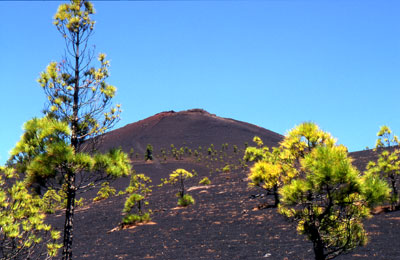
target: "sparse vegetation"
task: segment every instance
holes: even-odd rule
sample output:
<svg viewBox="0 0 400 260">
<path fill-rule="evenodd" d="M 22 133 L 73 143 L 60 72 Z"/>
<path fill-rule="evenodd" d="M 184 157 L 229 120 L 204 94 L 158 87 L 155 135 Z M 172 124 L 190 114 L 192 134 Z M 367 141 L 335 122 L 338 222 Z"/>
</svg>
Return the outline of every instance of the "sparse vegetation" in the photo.
<svg viewBox="0 0 400 260">
<path fill-rule="evenodd" d="M 62 199 L 60 195 L 53 189 L 50 189 L 43 195 L 42 200 L 42 209 L 45 213 L 50 214 L 56 213 L 55 212 L 55 210 L 63 208 L 62 205 Z"/>
<path fill-rule="evenodd" d="M 184 195 L 178 199 L 178 205 L 184 207 L 191 205 L 195 203 L 195 201 L 191 195 L 187 194 Z"/>
<path fill-rule="evenodd" d="M 145 155 L 145 161 L 149 161 L 148 160 L 152 161 L 153 159 L 153 146 L 151 144 L 147 144 Z"/>
<path fill-rule="evenodd" d="M 38 82 L 43 89 L 48 101 L 44 111 L 45 117 L 41 119 L 34 119 L 27 122 L 24 128 L 24 134 L 13 152 L 12 164 L 17 166 L 19 172 L 26 173 L 26 183 L 36 187 L 38 191 L 50 187 L 60 190 L 63 184 L 67 185 L 65 191 L 66 204 L 62 259 L 67 260 L 72 259 L 72 248 L 75 204 L 77 192 L 85 190 L 108 180 L 129 174 L 129 157 L 117 149 L 106 154 L 95 153 L 102 134 L 114 126 L 118 120 L 121 110 L 119 105 L 113 106 L 111 102 L 116 92 L 116 87 L 107 83 L 110 64 L 103 53 L 98 55 L 99 68 L 93 67 L 94 55 L 94 50 L 90 48 L 89 39 L 93 33 L 95 21 L 90 17 L 95 13 L 91 1 L 73 1 L 69 3 L 60 5 L 54 17 L 54 24 L 65 41 L 65 55 L 60 63 L 51 62 L 44 72 L 40 73 Z"/>
<path fill-rule="evenodd" d="M 206 185 L 210 185 L 211 183 L 210 179 L 208 177 L 204 177 L 203 179 L 199 181 L 199 184 Z"/>
<path fill-rule="evenodd" d="M 124 216 L 122 220 L 122 225 L 130 225 L 142 222 L 148 222 L 151 218 L 151 211 L 144 208 L 148 206 L 147 196 L 152 192 L 150 183 L 152 182 L 151 179 L 143 174 L 136 174 L 135 170 L 132 169 L 130 184 L 124 192 L 120 192 L 119 195 L 129 194 L 129 195 L 125 202 L 124 206 L 123 211 Z"/>
<path fill-rule="evenodd" d="M 347 149 L 343 146 L 337 146 L 334 139 L 329 134 L 322 131 L 314 123 L 304 123 L 290 131 L 283 142 L 281 147 L 288 161 L 280 161 L 279 166 L 284 167 L 287 162 L 291 163 L 293 172 L 297 172 L 291 182 L 280 189 L 281 201 L 279 212 L 298 222 L 298 231 L 308 237 L 312 242 L 316 260 L 331 259 L 358 246 L 363 245 L 367 242 L 367 237 L 361 221 L 369 216 L 370 206 L 380 202 L 389 192 L 387 185 L 381 179 L 368 175 L 361 177 L 357 170 L 352 166 L 351 161 L 347 156 Z M 300 167 L 296 167 L 296 162 L 300 162 Z"/>
<path fill-rule="evenodd" d="M 59 248 L 61 248 L 61 244 L 59 244 L 60 232 L 53 230 L 50 225 L 45 223 L 45 215 L 42 209 L 43 203 L 40 197 L 29 192 L 22 181 L 17 180 L 19 176 L 13 169 L 0 167 L 0 260 L 17 259 L 53 259 L 58 253 Z M 10 187 L 7 185 L 13 183 Z M 45 207 L 50 210 L 51 207 Z"/>
<path fill-rule="evenodd" d="M 109 198 L 110 195 L 115 195 L 116 191 L 117 190 L 109 185 L 111 183 L 107 182 L 105 182 L 101 184 L 101 187 L 97 194 L 97 196 L 92 200 L 94 201 L 98 201 L 103 200 Z"/>
<path fill-rule="evenodd" d="M 386 126 L 382 126 L 380 130 L 377 134 L 378 138 L 376 144 L 375 151 L 381 148 L 383 148 L 380 153 L 377 162 L 369 162 L 367 169 L 370 174 L 379 176 L 387 180 L 391 189 L 391 194 L 390 199 L 391 209 L 394 210 L 398 207 L 400 207 L 399 200 L 400 172 L 400 151 L 398 147 L 399 145 L 399 141 L 398 137 L 391 132 L 390 128 Z"/>
<path fill-rule="evenodd" d="M 184 169 L 177 169 L 170 174 L 168 179 L 162 179 L 163 184 L 167 184 L 178 185 L 178 190 L 177 197 L 179 197 L 178 204 L 182 206 L 187 206 L 191 204 L 187 204 L 185 203 L 192 202 L 194 203 L 193 197 L 192 199 L 190 195 L 185 197 L 185 183 L 184 185 L 185 180 L 189 179 L 194 177 L 194 175 L 186 170 Z"/>
</svg>

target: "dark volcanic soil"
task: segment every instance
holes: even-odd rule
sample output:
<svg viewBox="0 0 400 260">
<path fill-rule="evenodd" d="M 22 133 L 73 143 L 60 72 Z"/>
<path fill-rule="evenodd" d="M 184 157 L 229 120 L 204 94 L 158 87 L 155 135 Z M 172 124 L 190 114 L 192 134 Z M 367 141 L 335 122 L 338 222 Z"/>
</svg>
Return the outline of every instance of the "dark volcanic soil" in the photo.
<svg viewBox="0 0 400 260">
<path fill-rule="evenodd" d="M 161 148 L 169 149 L 171 144 L 174 144 L 176 148 L 187 146 L 193 149 L 197 149 L 200 145 L 204 148 L 209 147 L 212 143 L 216 148 L 220 148 L 222 143 L 236 144 L 239 148 L 243 148 L 246 141 L 251 146 L 253 137 L 257 135 L 262 138 L 265 144 L 270 147 L 275 146 L 282 140 L 283 136 L 279 134 L 263 128 L 247 123 L 231 119 L 223 118 L 217 116 L 200 109 L 194 109 L 190 110 L 177 112 L 172 111 L 160 113 L 145 119 L 110 132 L 105 135 L 102 146 L 103 151 L 112 148 L 121 147 L 125 152 L 129 152 L 131 148 L 143 154 L 148 143 L 154 146 L 154 151 L 160 151 Z"/>
<path fill-rule="evenodd" d="M 103 150 L 120 146 L 128 153 L 132 146 L 141 155 L 133 161 L 137 173 L 144 173 L 152 178 L 155 185 L 159 184 L 161 178 L 166 178 L 175 168 L 195 169 L 199 176 L 188 181 L 189 192 L 196 201 L 195 205 L 184 208 L 177 208 L 176 188 L 171 186 L 155 187 L 149 199 L 149 208 L 153 211 L 152 222 L 129 229 L 115 230 L 121 220 L 125 196 L 120 196 L 93 203 L 91 199 L 95 196 L 96 190 L 84 194 L 85 206 L 76 210 L 73 250 L 75 259 L 248 259 L 313 259 L 312 245 L 304 237 L 297 234 L 295 224 L 288 221 L 273 208 L 258 209 L 259 204 L 272 203 L 272 198 L 252 197 L 263 192 L 257 189 L 249 189 L 245 173 L 240 168 L 228 173 L 215 172 L 210 175 L 210 168 L 222 167 L 220 162 L 210 163 L 210 159 L 194 163 L 187 159 L 177 161 L 170 156 L 166 162 L 158 155 L 152 163 L 143 163 L 143 153 L 147 143 L 153 144 L 155 153 L 161 148 L 169 148 L 171 143 L 177 147 L 186 145 L 194 150 L 199 146 L 208 147 L 212 142 L 218 150 L 223 143 L 242 145 L 240 154 L 233 155 L 233 161 L 243 156 L 244 141 L 252 145 L 251 139 L 256 135 L 260 136 L 268 146 L 276 146 L 281 139 L 281 135 L 259 127 L 230 119 L 220 118 L 202 110 L 191 110 L 183 112 L 164 112 L 149 118 L 113 131 L 105 135 Z M 375 215 L 364 223 L 370 238 L 370 243 L 336 259 L 370 259 L 393 260 L 400 259 L 400 211 Z M 374 156 L 373 151 L 363 151 L 356 153 L 351 153 L 356 165 L 362 169 L 368 160 Z M 64 218 L 62 214 L 49 216 L 49 221 L 61 230 Z M 129 183 L 129 179 L 121 179 L 112 184 L 119 189 L 125 188 Z M 213 183 L 209 186 L 199 186 L 198 181 L 207 175 Z"/>
<path fill-rule="evenodd" d="M 121 219 L 121 212 L 124 201 L 124 197 L 117 197 L 94 203 L 88 203 L 86 207 L 77 210 L 75 221 L 74 259 L 239 259 L 313 259 L 312 245 L 304 237 L 297 234 L 295 224 L 289 222 L 273 208 L 257 209 L 257 205 L 273 200 L 262 198 L 250 199 L 251 195 L 259 194 L 260 190 L 249 189 L 243 173 L 239 171 L 228 173 L 215 173 L 210 177 L 212 184 L 206 187 L 197 185 L 198 180 L 205 175 L 209 176 L 207 169 L 200 167 L 195 167 L 200 176 L 188 183 L 191 188 L 189 192 L 196 200 L 196 204 L 185 208 L 176 207 L 176 189 L 169 186 L 154 189 L 150 199 L 150 208 L 154 211 L 152 223 L 125 230 L 113 231 Z M 370 236 L 370 243 L 365 247 L 359 248 L 346 255 L 341 256 L 336 259 L 399 259 L 400 251 L 400 211 L 376 215 L 366 221 L 366 228 Z M 192 169 L 193 165 L 177 163 L 167 163 L 162 165 L 144 164 L 135 166 L 138 172 L 146 172 L 156 181 L 178 167 Z M 119 180 L 114 186 L 121 188 L 125 186 L 128 180 Z M 60 215 L 56 220 L 60 226 L 63 219 Z"/>
</svg>

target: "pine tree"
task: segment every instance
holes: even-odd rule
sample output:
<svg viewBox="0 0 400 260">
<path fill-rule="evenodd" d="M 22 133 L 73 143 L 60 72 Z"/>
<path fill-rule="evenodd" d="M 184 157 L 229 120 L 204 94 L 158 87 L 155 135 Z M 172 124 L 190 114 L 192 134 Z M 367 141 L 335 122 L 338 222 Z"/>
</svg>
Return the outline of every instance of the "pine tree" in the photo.
<svg viewBox="0 0 400 260">
<path fill-rule="evenodd" d="M 160 179 L 163 183 L 160 185 L 167 184 L 171 184 L 176 185 L 180 188 L 178 188 L 178 193 L 175 195 L 179 198 L 178 201 L 178 205 L 183 206 L 187 206 L 193 204 L 195 202 L 191 195 L 185 193 L 185 180 L 192 178 L 196 175 L 193 174 L 184 169 L 177 169 L 170 174 L 168 179 Z"/>
<path fill-rule="evenodd" d="M 150 220 L 151 210 L 146 210 L 145 207 L 149 204 L 147 200 L 148 195 L 152 192 L 152 186 L 150 185 L 152 181 L 149 177 L 143 174 L 137 174 L 134 169 L 132 169 L 131 180 L 129 185 L 124 192 L 120 192 L 119 195 L 127 194 L 129 195 L 126 200 L 124 205 L 123 212 L 124 216 L 122 220 L 121 226 L 134 224 L 142 222 L 146 222 Z"/>
<path fill-rule="evenodd" d="M 360 245 L 364 245 L 367 241 L 366 233 L 363 227 L 362 220 L 369 216 L 370 207 L 385 199 L 388 194 L 389 190 L 385 182 L 375 176 L 368 174 L 361 176 L 357 169 L 351 165 L 351 160 L 347 156 L 347 149 L 343 146 L 337 146 L 329 134 L 323 132 L 315 125 L 301 125 L 293 130 L 282 143 L 289 153 L 296 158 L 293 167 L 297 167 L 298 175 L 291 182 L 280 189 L 281 201 L 279 211 L 286 216 L 297 221 L 297 228 L 300 233 L 306 235 L 312 242 L 316 260 L 331 259 Z"/>
<path fill-rule="evenodd" d="M 0 260 L 21 259 L 51 259 L 57 255 L 58 249 L 62 246 L 56 242 L 60 236 L 60 232 L 52 230 L 50 225 L 45 224 L 45 215 L 42 209 L 42 201 L 39 196 L 30 193 L 21 180 L 18 180 L 19 177 L 13 169 L 9 168 L 0 167 Z"/>
<path fill-rule="evenodd" d="M 105 54 L 98 54 L 99 68 L 95 68 L 92 64 L 95 58 L 93 49 L 89 48 L 89 39 L 93 32 L 95 23 L 91 17 L 94 12 L 93 4 L 84 0 L 73 0 L 68 4 L 60 5 L 54 17 L 54 24 L 65 40 L 66 46 L 66 54 L 61 62 L 51 62 L 40 76 L 38 80 L 48 99 L 44 119 L 36 121 L 37 125 L 31 125 L 32 129 L 27 129 L 14 154 L 19 166 L 26 169 L 27 175 L 30 183 L 40 187 L 55 186 L 64 188 L 66 196 L 66 209 L 63 244 L 63 259 L 72 259 L 73 222 L 76 197 L 76 192 L 91 188 L 103 181 L 130 174 L 129 157 L 119 150 L 113 150 L 106 154 L 95 154 L 96 150 L 103 134 L 115 125 L 121 111 L 119 105 L 112 106 L 111 101 L 115 94 L 117 88 L 105 82 L 109 75 L 108 69 L 110 65 Z M 52 132 L 51 124 L 65 124 L 65 129 L 58 132 Z"/>
<path fill-rule="evenodd" d="M 369 173 L 380 176 L 386 179 L 390 186 L 391 190 L 391 194 L 390 198 L 391 208 L 393 210 L 400 206 L 399 190 L 400 182 L 400 157 L 399 140 L 397 136 L 393 134 L 390 128 L 386 126 L 382 126 L 380 130 L 377 134 L 378 138 L 376 144 L 375 151 L 379 150 L 380 152 L 377 162 L 369 162 L 367 168 Z"/>
</svg>

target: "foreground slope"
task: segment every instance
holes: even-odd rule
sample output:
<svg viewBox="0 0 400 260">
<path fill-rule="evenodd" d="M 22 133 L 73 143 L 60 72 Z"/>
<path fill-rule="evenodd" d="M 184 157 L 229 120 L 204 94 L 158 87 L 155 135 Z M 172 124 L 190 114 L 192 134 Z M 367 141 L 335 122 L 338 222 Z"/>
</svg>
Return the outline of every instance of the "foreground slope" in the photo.
<svg viewBox="0 0 400 260">
<path fill-rule="evenodd" d="M 149 207 L 153 212 L 151 223 L 123 230 L 116 229 L 121 220 L 125 197 L 120 196 L 97 202 L 90 200 L 95 196 L 96 190 L 84 194 L 85 206 L 77 209 L 74 248 L 74 259 L 247 259 L 313 259 L 312 245 L 304 237 L 297 234 L 295 224 L 289 222 L 274 209 L 264 206 L 272 203 L 273 199 L 260 196 L 262 190 L 254 188 L 250 189 L 246 180 L 247 168 L 237 168 L 228 172 L 210 172 L 210 168 L 220 167 L 220 161 L 207 160 L 204 158 L 200 161 L 192 160 L 188 157 L 178 161 L 170 156 L 165 161 L 157 158 L 152 162 L 144 162 L 142 154 L 140 158 L 133 161 L 136 171 L 150 176 L 156 185 L 176 168 L 195 169 L 199 176 L 186 182 L 190 192 L 197 204 L 184 208 L 177 207 L 176 188 L 171 186 L 155 187 L 149 199 Z M 194 148 L 200 146 L 207 147 L 212 143 L 218 148 L 222 143 L 239 144 L 250 143 L 254 135 L 260 136 L 268 146 L 276 146 L 283 136 L 265 129 L 242 122 L 217 117 L 202 110 L 191 110 L 182 112 L 164 112 L 154 116 L 111 132 L 105 136 L 103 149 L 121 146 L 126 152 L 132 148 L 143 153 L 147 143 L 151 143 L 157 150 L 163 147 L 186 145 Z M 370 239 L 369 244 L 337 259 L 399 259 L 400 251 L 398 244 L 400 240 L 400 212 L 378 214 L 365 223 Z M 49 221 L 61 229 L 63 219 L 62 212 L 49 217 Z M 124 189 L 129 183 L 129 179 L 120 179 L 112 184 L 118 189 Z M 353 159 L 361 158 L 365 162 L 372 153 L 351 153 Z M 212 183 L 208 186 L 199 186 L 198 181 L 207 175 Z"/>
</svg>

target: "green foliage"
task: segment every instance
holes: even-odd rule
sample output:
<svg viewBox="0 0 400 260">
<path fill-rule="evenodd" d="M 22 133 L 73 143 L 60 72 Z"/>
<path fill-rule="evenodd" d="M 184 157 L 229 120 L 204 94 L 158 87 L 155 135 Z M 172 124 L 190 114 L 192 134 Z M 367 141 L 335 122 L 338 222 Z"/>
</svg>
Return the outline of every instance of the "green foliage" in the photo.
<svg viewBox="0 0 400 260">
<path fill-rule="evenodd" d="M 222 170 L 222 172 L 227 173 L 229 173 L 231 170 L 231 168 L 229 164 L 227 165 L 225 165 Z"/>
<path fill-rule="evenodd" d="M 287 159 L 290 160 L 299 160 L 300 158 L 304 158 L 306 154 L 310 152 L 315 148 L 319 146 L 329 146 L 331 147 L 335 145 L 336 141 L 330 134 L 321 130 L 315 123 L 309 122 L 305 122 L 294 128 L 286 135 L 284 139 L 281 143 L 280 147 L 285 150 Z"/>
<path fill-rule="evenodd" d="M 399 142 L 398 137 L 391 132 L 390 128 L 386 126 L 382 126 L 380 130 L 377 135 L 378 137 L 376 144 L 375 151 L 382 148 L 378 158 L 377 162 L 369 162 L 367 169 L 368 174 L 373 175 L 379 176 L 387 180 L 390 186 L 391 190 L 390 201 L 392 210 L 400 206 L 399 190 L 400 182 L 400 149 L 398 149 Z M 392 149 L 392 147 L 396 147 L 396 149 Z"/>
<path fill-rule="evenodd" d="M 26 259 L 36 257 L 51 259 L 56 256 L 61 245 L 56 242 L 60 237 L 60 233 L 51 229 L 50 225 L 45 224 L 45 215 L 42 209 L 43 202 L 38 196 L 30 194 L 23 182 L 17 180 L 19 176 L 11 169 L 0 167 L 0 255 L 0 259 Z"/>
<path fill-rule="evenodd" d="M 238 148 L 237 145 L 233 145 L 233 152 L 236 154 L 238 152 Z"/>
<path fill-rule="evenodd" d="M 19 143 L 13 151 L 12 164 L 17 167 L 18 172 L 26 173 L 26 184 L 35 188 L 38 193 L 51 187 L 64 194 L 63 200 L 67 201 L 66 208 L 66 219 L 64 228 L 63 259 L 72 259 L 73 220 L 77 191 L 82 192 L 107 180 L 128 175 L 130 170 L 129 157 L 117 149 L 106 154 L 96 154 L 96 149 L 101 135 L 114 126 L 119 119 L 121 110 L 120 105 L 112 105 L 112 100 L 116 92 L 116 87 L 108 84 L 109 68 L 110 64 L 104 53 L 98 54 L 98 69 L 94 65 L 94 50 L 90 48 L 89 39 L 93 32 L 95 22 L 90 18 L 94 12 L 93 5 L 88 1 L 73 0 L 69 3 L 60 5 L 54 17 L 54 24 L 65 40 L 66 45 L 65 56 L 61 62 L 51 62 L 39 76 L 38 83 L 43 89 L 48 101 L 44 112 L 46 118 L 29 121 L 25 126 L 25 132 Z"/>
<path fill-rule="evenodd" d="M 287 155 L 282 148 L 273 148 L 272 153 L 268 147 L 264 146 L 262 140 L 257 136 L 252 140 L 256 143 L 257 147 L 247 147 L 244 156 L 243 161 L 253 161 L 256 163 L 250 169 L 248 176 L 250 182 L 249 186 L 253 187 L 257 186 L 263 188 L 267 194 L 273 194 L 275 201 L 273 206 L 277 207 L 279 203 L 279 199 L 278 188 L 287 183 L 296 175 L 295 169 L 291 163 L 292 161 L 287 158 Z"/>
<path fill-rule="evenodd" d="M 163 185 L 164 184 L 169 184 L 178 185 L 179 189 L 178 190 L 177 196 L 181 199 L 184 197 L 185 193 L 185 188 L 184 181 L 190 178 L 194 178 L 194 174 L 187 171 L 188 170 L 182 169 L 177 169 L 170 174 L 168 179 L 161 179 Z"/>
<path fill-rule="evenodd" d="M 91 179 L 95 180 L 100 177 L 100 172 L 104 172 L 108 178 L 115 178 L 128 175 L 130 170 L 130 166 L 128 156 L 120 150 L 112 150 L 105 154 L 97 154 L 91 155 L 87 153 L 79 152 L 75 152 L 73 147 L 69 144 L 67 138 L 71 132 L 67 124 L 50 117 L 45 117 L 39 119 L 35 118 L 25 123 L 24 128 L 25 131 L 15 148 L 11 151 L 12 159 L 18 171 L 26 173 L 25 182 L 28 186 L 52 187 L 56 189 L 61 190 L 62 185 L 66 183 L 68 175 L 66 172 L 77 174 L 78 173 L 86 174 L 91 172 L 87 179 Z M 97 173 L 98 176 L 91 176 Z M 76 189 L 85 187 L 79 186 Z"/>
<path fill-rule="evenodd" d="M 382 180 L 369 176 L 361 177 L 358 171 L 352 166 L 351 161 L 347 156 L 347 149 L 343 146 L 336 146 L 333 138 L 328 134 L 321 131 L 315 124 L 306 123 L 296 128 L 288 134 L 282 144 L 283 154 L 287 152 L 289 159 L 295 158 L 294 162 L 299 162 L 297 178 L 291 180 L 291 182 L 280 189 L 281 201 L 279 208 L 280 212 L 286 216 L 297 221 L 298 225 L 297 229 L 302 234 L 306 235 L 313 243 L 315 259 L 331 259 L 360 245 L 364 245 L 367 241 L 367 237 L 361 221 L 369 216 L 370 206 L 385 198 L 388 193 L 388 187 Z M 294 169 L 296 164 L 292 164 Z"/>
<path fill-rule="evenodd" d="M 150 213 L 144 213 L 140 215 L 138 214 L 128 214 L 124 216 L 122 221 L 122 225 L 134 225 L 138 223 L 140 223 L 147 222 L 151 220 Z"/>
<path fill-rule="evenodd" d="M 134 150 L 134 148 L 131 148 L 129 154 L 129 158 L 132 160 L 134 157 L 134 153 L 135 155 Z"/>
<path fill-rule="evenodd" d="M 199 184 L 206 185 L 210 185 L 211 183 L 210 179 L 208 177 L 204 177 L 203 179 L 199 181 Z"/>
<path fill-rule="evenodd" d="M 55 211 L 56 210 L 62 208 L 62 198 L 54 189 L 50 189 L 43 195 L 42 200 L 42 209 L 45 213 L 49 214 L 53 214 Z"/>
<path fill-rule="evenodd" d="M 147 160 L 151 160 L 152 162 L 153 158 L 153 148 L 151 144 L 148 144 L 146 148 L 145 157 L 146 162 Z"/>
<path fill-rule="evenodd" d="M 151 192 L 151 179 L 143 174 L 137 174 L 133 169 L 131 175 L 131 180 L 129 185 L 124 192 L 120 192 L 119 195 L 126 194 L 130 195 L 126 199 L 122 213 L 123 212 L 124 216 L 122 220 L 122 225 L 135 224 L 137 223 L 149 221 L 150 217 L 151 211 L 147 211 L 143 208 L 148 205 L 147 197 Z"/>
<path fill-rule="evenodd" d="M 98 201 L 109 198 L 110 195 L 115 195 L 116 191 L 116 189 L 112 187 L 109 186 L 109 182 L 105 182 L 101 184 L 101 187 L 97 194 L 97 196 L 92 200 L 94 201 Z"/>
<path fill-rule="evenodd" d="M 178 201 L 178 205 L 184 207 L 191 205 L 192 205 L 196 202 L 195 201 L 191 195 L 187 194 L 183 195 L 185 196 L 179 198 Z"/>
</svg>

